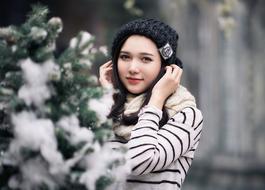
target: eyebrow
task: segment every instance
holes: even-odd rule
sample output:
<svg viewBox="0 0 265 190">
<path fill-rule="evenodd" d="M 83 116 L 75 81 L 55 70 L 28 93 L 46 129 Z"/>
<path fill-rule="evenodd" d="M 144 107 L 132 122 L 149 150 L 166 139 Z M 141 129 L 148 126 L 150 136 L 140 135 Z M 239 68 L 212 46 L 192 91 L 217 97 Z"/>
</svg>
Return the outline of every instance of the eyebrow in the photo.
<svg viewBox="0 0 265 190">
<path fill-rule="evenodd" d="M 145 52 L 140 52 L 141 56 L 142 55 L 155 56 L 153 54 Z M 124 51 L 120 51 L 120 53 L 129 54 L 130 54 L 130 52 Z"/>
</svg>

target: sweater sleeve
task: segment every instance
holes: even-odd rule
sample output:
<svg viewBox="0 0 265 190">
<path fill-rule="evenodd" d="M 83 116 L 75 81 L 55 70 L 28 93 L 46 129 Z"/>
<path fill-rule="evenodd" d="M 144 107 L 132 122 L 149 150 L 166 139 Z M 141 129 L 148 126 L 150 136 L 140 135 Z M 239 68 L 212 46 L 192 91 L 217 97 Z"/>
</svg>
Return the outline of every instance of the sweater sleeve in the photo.
<svg viewBox="0 0 265 190">
<path fill-rule="evenodd" d="M 127 158 L 131 165 L 132 175 L 141 175 L 167 168 L 172 163 L 180 157 L 184 156 L 193 158 L 194 152 L 198 145 L 200 138 L 203 124 L 203 120 L 201 112 L 199 109 L 192 107 L 188 107 L 179 112 L 169 119 L 167 123 L 159 129 L 159 122 L 162 116 L 162 111 L 152 106 L 145 106 L 140 112 L 138 121 L 131 133 L 131 137 L 128 143 L 129 149 L 127 154 Z"/>
</svg>

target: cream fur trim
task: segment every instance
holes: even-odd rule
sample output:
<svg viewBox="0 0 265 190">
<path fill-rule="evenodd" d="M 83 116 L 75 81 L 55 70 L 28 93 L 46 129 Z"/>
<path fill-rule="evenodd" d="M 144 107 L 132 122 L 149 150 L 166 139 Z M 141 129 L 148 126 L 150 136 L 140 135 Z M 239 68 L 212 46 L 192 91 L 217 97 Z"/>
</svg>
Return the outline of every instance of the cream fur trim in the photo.
<svg viewBox="0 0 265 190">
<path fill-rule="evenodd" d="M 180 85 L 174 94 L 171 95 L 167 100 L 165 104 L 165 106 L 167 109 L 170 118 L 178 112 L 182 110 L 186 107 L 196 107 L 196 102 L 194 96 L 184 87 Z M 143 103 L 145 94 L 141 94 L 141 95 L 129 99 L 129 100 L 125 105 L 125 109 L 124 114 L 127 115 L 137 112 L 142 104 Z M 134 127 L 134 125 L 126 126 L 115 124 L 113 126 L 114 133 L 120 137 L 122 137 L 127 140 L 131 139 L 130 138 L 131 131 Z"/>
</svg>

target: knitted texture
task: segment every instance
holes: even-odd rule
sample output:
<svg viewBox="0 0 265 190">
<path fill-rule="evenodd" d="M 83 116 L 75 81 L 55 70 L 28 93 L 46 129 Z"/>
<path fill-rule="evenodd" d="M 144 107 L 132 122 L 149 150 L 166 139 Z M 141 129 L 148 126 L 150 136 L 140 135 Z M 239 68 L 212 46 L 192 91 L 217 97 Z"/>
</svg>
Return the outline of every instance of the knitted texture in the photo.
<svg viewBox="0 0 265 190">
<path fill-rule="evenodd" d="M 137 35 L 142 35 L 152 40 L 160 51 L 160 54 L 164 63 L 168 64 L 176 64 L 182 68 L 182 63 L 177 57 L 178 35 L 176 31 L 168 25 L 158 20 L 152 19 L 137 19 L 126 24 L 121 27 L 114 38 L 112 45 L 111 54 L 112 58 L 114 55 L 121 46 L 129 36 L 136 34 Z M 164 55 L 162 52 L 169 49 L 166 48 L 169 47 L 170 45 L 169 52 L 167 50 Z"/>
<path fill-rule="evenodd" d="M 165 103 L 166 108 L 170 118 L 178 112 L 182 110 L 187 107 L 196 107 L 196 102 L 194 97 L 185 87 L 180 85 L 174 94 L 173 94 L 169 97 Z M 135 97 L 125 104 L 125 109 L 124 114 L 126 115 L 130 115 L 130 114 L 138 111 L 140 107 L 144 100 L 145 94 L 142 94 Z M 135 126 L 133 125 L 127 126 L 121 125 L 118 123 L 114 123 L 113 128 L 113 130 L 116 135 L 117 136 L 122 138 L 128 141 L 130 139 L 131 131 Z"/>
</svg>

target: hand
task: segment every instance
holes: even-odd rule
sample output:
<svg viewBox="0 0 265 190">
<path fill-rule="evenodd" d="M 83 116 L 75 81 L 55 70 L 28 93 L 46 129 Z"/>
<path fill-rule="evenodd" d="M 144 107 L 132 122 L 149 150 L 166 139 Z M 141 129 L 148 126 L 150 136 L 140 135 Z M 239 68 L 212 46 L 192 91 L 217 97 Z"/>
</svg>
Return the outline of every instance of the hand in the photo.
<svg viewBox="0 0 265 190">
<path fill-rule="evenodd" d="M 167 66 L 165 67 L 166 71 L 164 75 L 155 85 L 152 91 L 152 94 L 150 100 L 148 104 L 154 105 L 155 106 L 160 109 L 162 109 L 166 99 L 177 90 L 178 86 L 179 86 L 182 73 L 182 69 L 176 65 L 175 65 L 171 64 L 173 65 Z"/>
<path fill-rule="evenodd" d="M 99 72 L 99 81 L 101 86 L 105 88 L 113 87 L 112 86 L 112 61 L 109 61 L 107 62 L 101 66 L 100 65 Z"/>
</svg>

